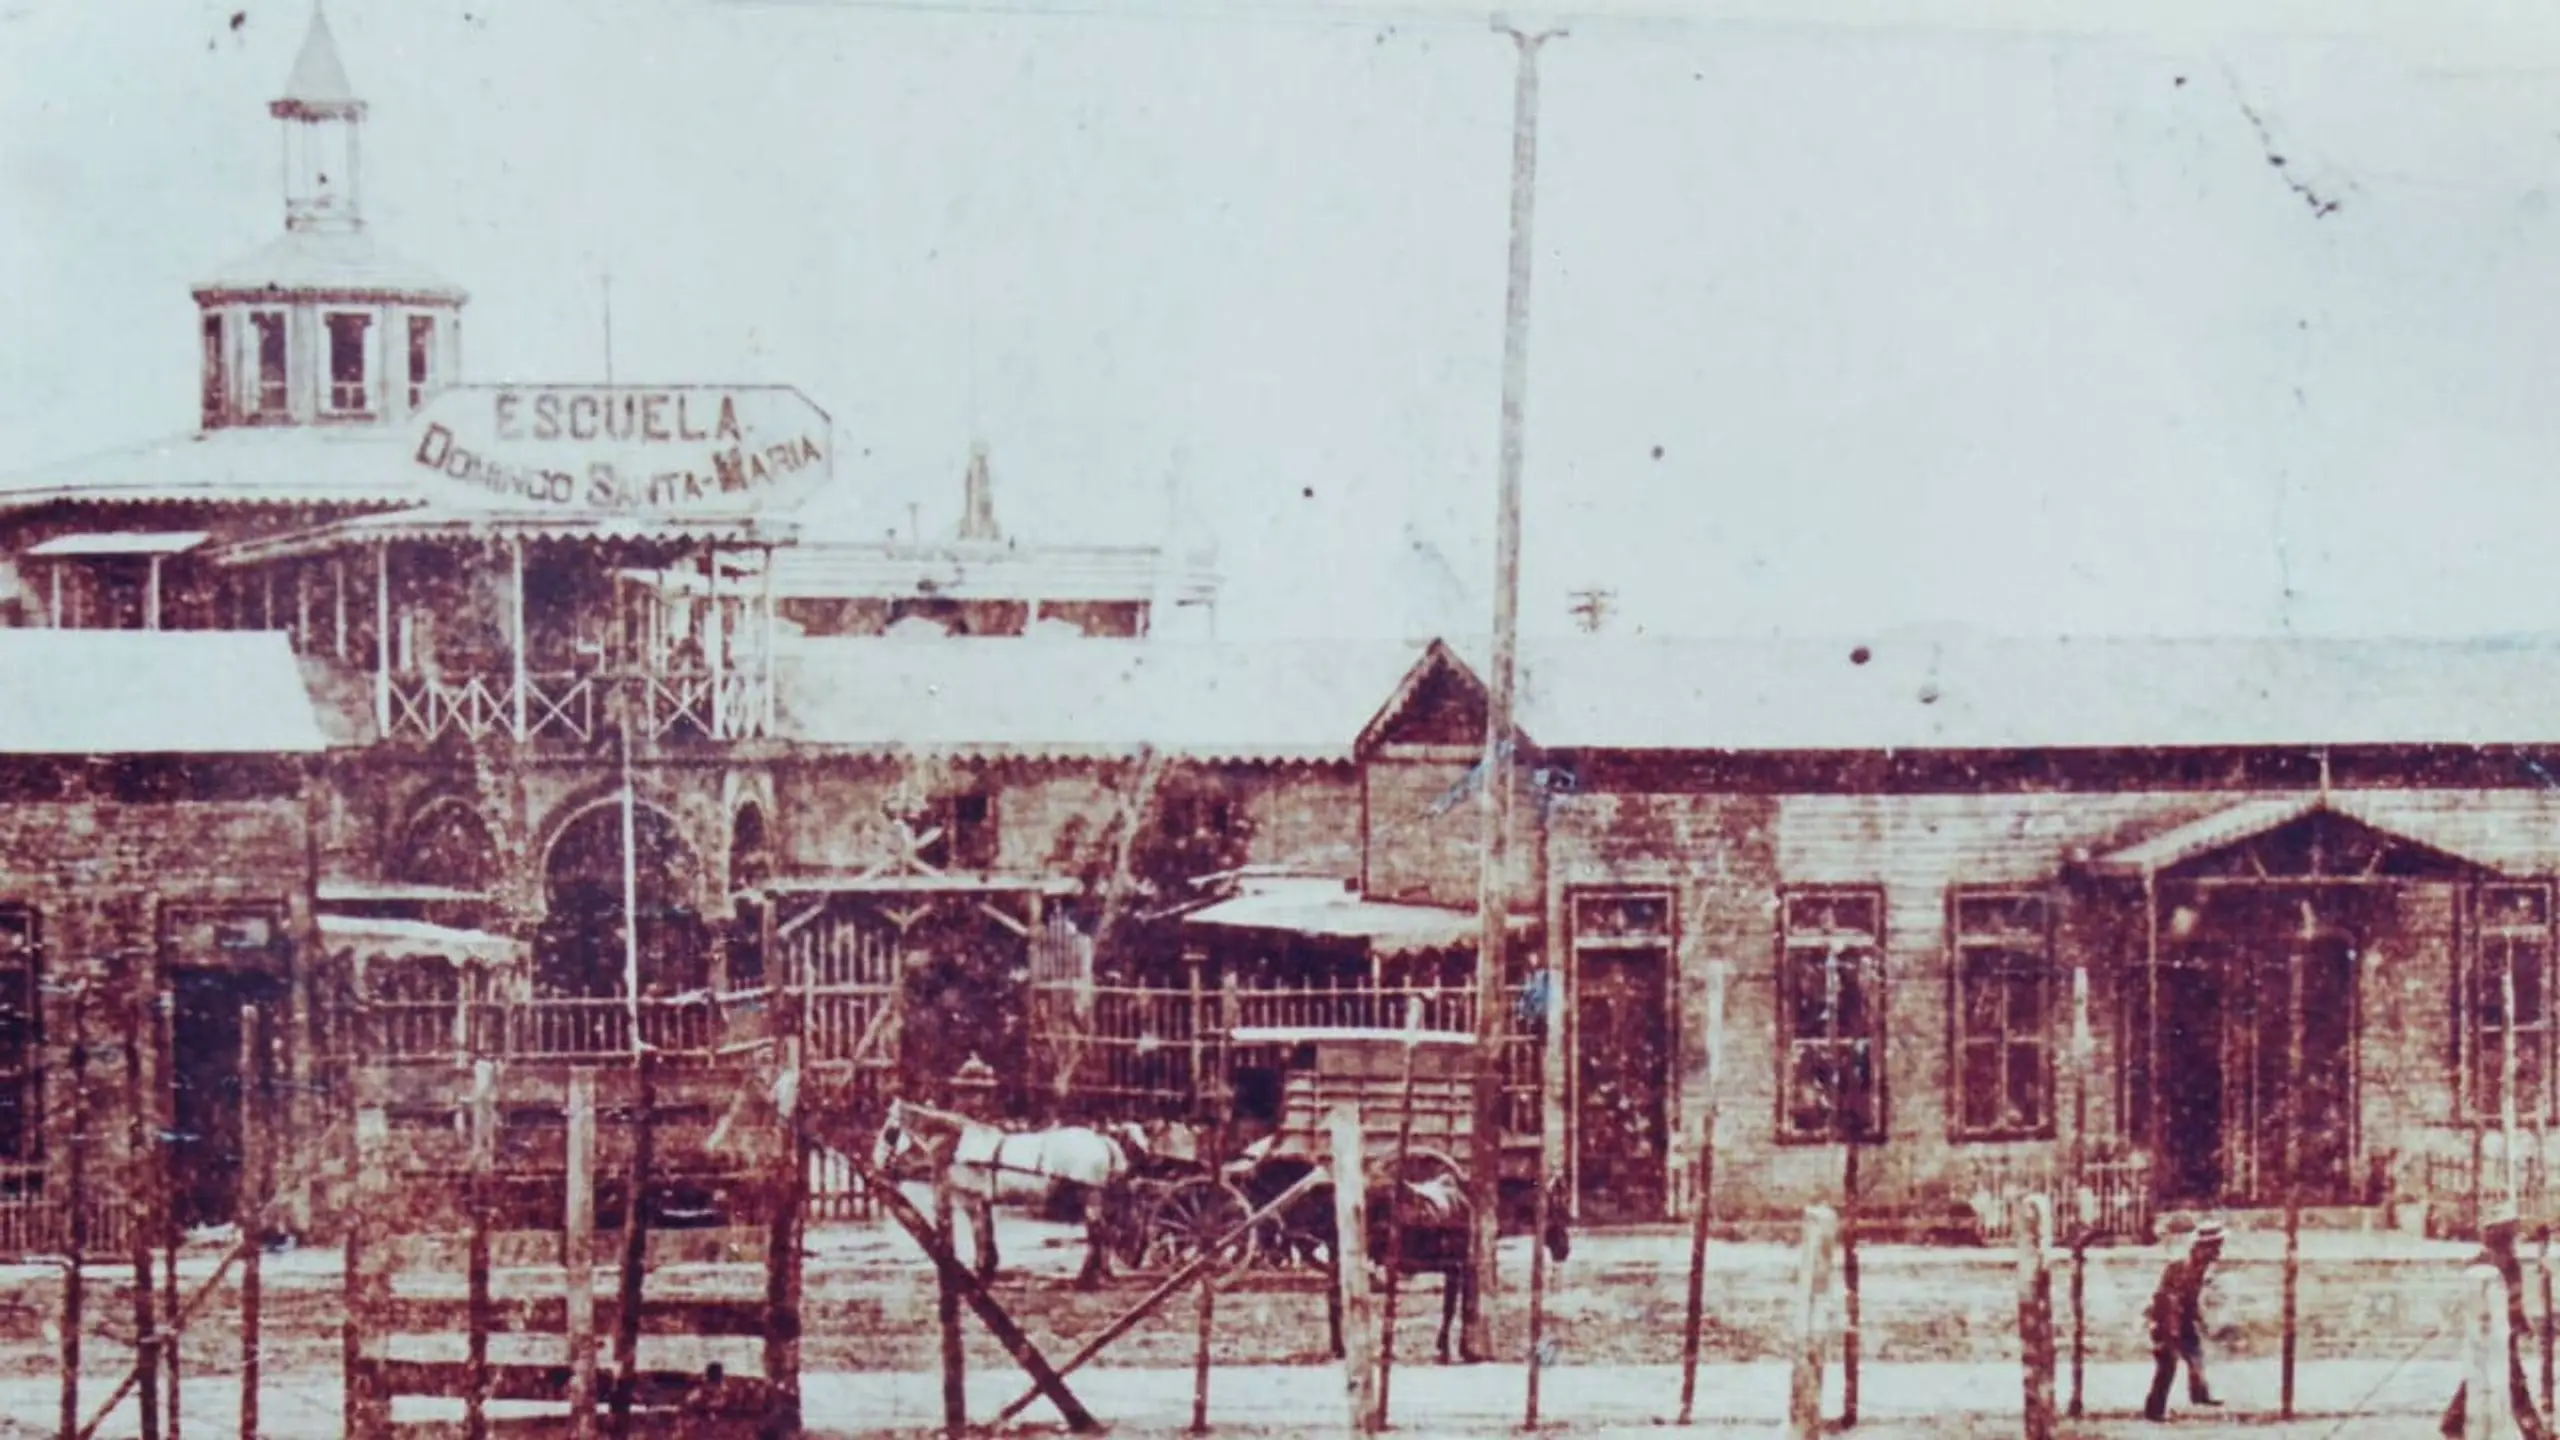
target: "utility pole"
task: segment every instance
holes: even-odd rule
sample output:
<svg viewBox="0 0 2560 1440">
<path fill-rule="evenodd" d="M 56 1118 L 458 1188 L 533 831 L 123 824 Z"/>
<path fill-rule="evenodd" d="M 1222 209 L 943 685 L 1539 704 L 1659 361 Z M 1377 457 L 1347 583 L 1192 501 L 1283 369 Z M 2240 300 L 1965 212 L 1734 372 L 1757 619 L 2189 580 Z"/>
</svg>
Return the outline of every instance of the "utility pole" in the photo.
<svg viewBox="0 0 2560 1440">
<path fill-rule="evenodd" d="M 1513 40 L 1517 55 L 1509 258 L 1500 443 L 1493 643 L 1479 799 L 1484 828 L 1478 901 L 1480 927 L 1477 970 L 1478 1034 L 1470 1183 L 1473 1230 L 1469 1243 L 1479 1284 L 1468 1289 L 1462 1348 L 1483 1355 L 1493 1352 L 1484 1297 L 1499 1290 L 1497 1238 L 1507 1006 L 1503 1003 L 1508 954 L 1509 860 L 1513 812 L 1514 732 L 1521 498 L 1527 377 L 1526 349 L 1533 256 L 1532 231 L 1536 153 L 1537 59 L 1541 46 L 1564 31 L 1524 32 L 1498 16 L 1492 27 Z"/>
</svg>

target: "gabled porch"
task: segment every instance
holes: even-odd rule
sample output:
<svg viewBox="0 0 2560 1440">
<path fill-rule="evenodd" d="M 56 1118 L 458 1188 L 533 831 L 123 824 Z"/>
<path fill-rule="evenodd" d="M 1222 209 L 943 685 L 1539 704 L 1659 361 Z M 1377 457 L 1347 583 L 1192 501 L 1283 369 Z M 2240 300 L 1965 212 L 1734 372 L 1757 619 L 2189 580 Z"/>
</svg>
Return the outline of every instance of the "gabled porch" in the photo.
<svg viewBox="0 0 2560 1440">
<path fill-rule="evenodd" d="M 2411 1163 L 2430 1127 L 2540 1125 L 2550 1108 L 2548 965 L 2551 917 L 2547 887 L 2450 842 L 2410 834 L 2382 796 L 2319 793 L 2248 800 L 2111 850 L 2084 866 L 2089 882 L 2125 900 L 2136 932 L 2116 944 L 2117 1112 L 2125 1139 L 2150 1155 L 2155 1202 L 2164 1209 L 2268 1206 L 2373 1207 L 2429 1188 L 2428 1168 Z M 2409 995 L 2452 1010 L 2446 1029 L 2411 1022 Z"/>
</svg>

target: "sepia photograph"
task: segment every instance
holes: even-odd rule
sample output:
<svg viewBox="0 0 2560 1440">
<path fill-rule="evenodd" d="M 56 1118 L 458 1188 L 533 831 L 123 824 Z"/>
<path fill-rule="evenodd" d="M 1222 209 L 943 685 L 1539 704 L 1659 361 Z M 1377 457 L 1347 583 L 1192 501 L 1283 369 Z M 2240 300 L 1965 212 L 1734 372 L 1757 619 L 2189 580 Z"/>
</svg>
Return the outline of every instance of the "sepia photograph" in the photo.
<svg viewBox="0 0 2560 1440">
<path fill-rule="evenodd" d="M 1425 1435 L 2549 1440 L 2560 1420 L 2560 972 L 2560 13 L 2504 0 L 1564 0 L 1547 10 L 1379 0 L 0 0 L 0 1440 Z"/>
</svg>

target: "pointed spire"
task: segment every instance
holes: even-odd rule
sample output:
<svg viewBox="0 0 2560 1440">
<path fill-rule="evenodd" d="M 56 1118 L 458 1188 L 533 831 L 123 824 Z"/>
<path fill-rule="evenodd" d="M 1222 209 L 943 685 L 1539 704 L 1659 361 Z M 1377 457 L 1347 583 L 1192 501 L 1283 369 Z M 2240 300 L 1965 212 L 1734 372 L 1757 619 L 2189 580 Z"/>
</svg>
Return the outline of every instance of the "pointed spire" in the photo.
<svg viewBox="0 0 2560 1440">
<path fill-rule="evenodd" d="M 366 104 L 356 95 L 342 63 L 323 8 L 315 2 L 307 31 L 282 96 L 270 103 L 270 113 L 280 119 L 362 119 Z"/>
<path fill-rule="evenodd" d="M 964 511 L 959 530 L 959 540 L 975 542 L 993 542 L 1003 538 L 994 514 L 988 450 L 984 442 L 973 443 L 971 461 L 965 481 Z"/>
</svg>

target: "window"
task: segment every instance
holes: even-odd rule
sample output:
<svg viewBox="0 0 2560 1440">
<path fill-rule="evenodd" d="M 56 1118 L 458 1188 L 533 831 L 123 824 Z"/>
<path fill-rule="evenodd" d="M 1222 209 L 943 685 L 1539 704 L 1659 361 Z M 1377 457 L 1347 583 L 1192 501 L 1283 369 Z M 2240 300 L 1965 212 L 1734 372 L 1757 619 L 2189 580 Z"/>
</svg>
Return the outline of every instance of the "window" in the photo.
<svg viewBox="0 0 2560 1440">
<path fill-rule="evenodd" d="M 361 413 L 370 409 L 367 356 L 367 343 L 372 316 L 356 313 L 330 313 L 326 318 L 330 372 L 329 405 L 332 412 Z"/>
<path fill-rule="evenodd" d="M 949 807 L 952 862 L 956 867 L 971 870 L 991 870 L 997 865 L 999 856 L 999 832 L 996 824 L 994 798 L 987 793 L 971 793 L 953 797 Z"/>
<path fill-rule="evenodd" d="M 163 929 L 166 958 L 170 965 L 221 970 L 265 970 L 281 963 L 282 916 L 277 906 L 249 904 L 241 905 L 171 907 L 164 916 Z"/>
<path fill-rule="evenodd" d="M 423 405 L 433 381 L 434 317 L 426 315 L 410 315 L 407 321 L 407 404 L 413 410 Z"/>
<path fill-rule="evenodd" d="M 267 416 L 283 415 L 289 408 L 286 316 L 279 312 L 259 312 L 252 317 L 257 343 L 258 385 L 256 407 L 259 414 Z"/>
<path fill-rule="evenodd" d="M 1000 835 L 994 796 L 979 790 L 944 797 L 932 807 L 918 829 L 933 838 L 916 852 L 925 864 L 938 868 L 983 871 L 995 869 L 1000 859 Z"/>
<path fill-rule="evenodd" d="M 26 907 L 0 905 L 0 1161 L 28 1163 L 41 1159 L 41 1032 L 39 1007 L 39 939 L 35 913 Z"/>
<path fill-rule="evenodd" d="M 202 321 L 203 345 L 202 368 L 202 423 L 208 427 L 220 425 L 228 411 L 228 365 L 224 347 L 225 328 L 220 314 L 206 314 Z"/>
<path fill-rule="evenodd" d="M 1172 837 L 1223 840 L 1233 835 L 1238 827 L 1233 799 L 1222 793 L 1210 791 L 1162 796 L 1159 802 L 1163 831 Z"/>
<path fill-rule="evenodd" d="M 2489 886 L 2480 891 L 2471 982 L 2473 1109 L 2474 1118 L 2495 1119 L 2504 1109 L 2507 1050 L 2512 1036 L 2520 1115 L 2529 1120 L 2546 1114 L 2549 1106 L 2546 1056 L 2551 1023 L 2547 968 L 2551 952 L 2549 891 L 2539 886 Z"/>
<path fill-rule="evenodd" d="M 1795 891 L 1782 896 L 1781 1037 L 1785 1069 L 1780 1101 L 1780 1130 L 1784 1138 L 1811 1140 L 1845 1137 L 1876 1140 L 1883 1136 L 1883 899 L 1880 891 Z"/>
<path fill-rule="evenodd" d="M 2013 1139 L 2050 1135 L 2053 1126 L 2052 1039 L 2055 991 L 2047 902 L 2041 895 L 1958 891 L 1951 904 L 1955 974 L 1954 1047 L 1957 1095 L 1952 1129 L 1959 1139 Z"/>
</svg>

